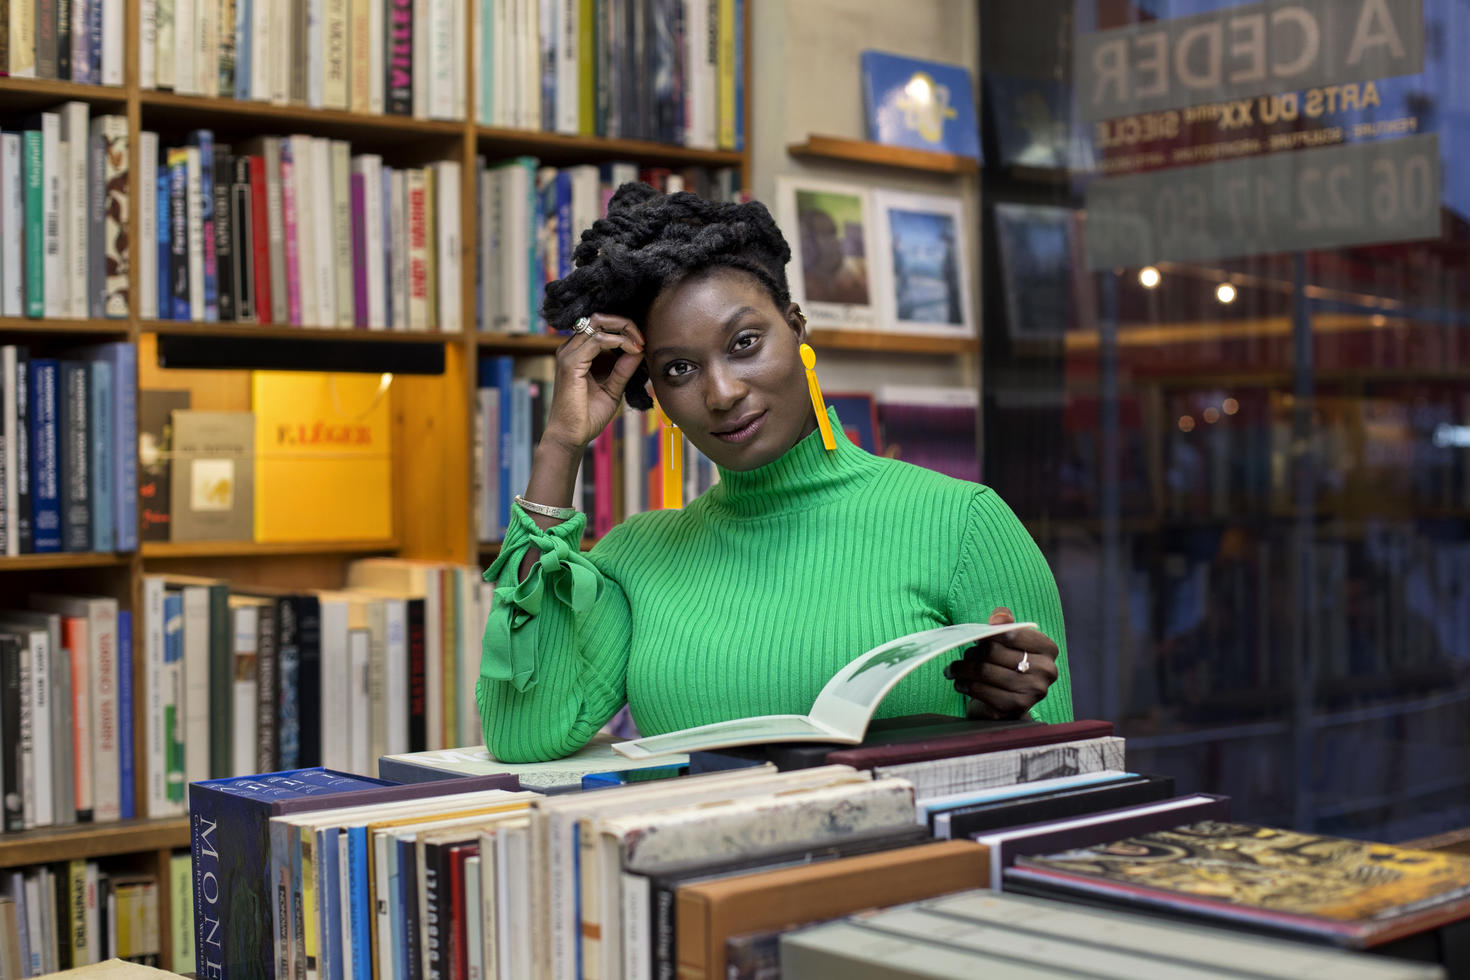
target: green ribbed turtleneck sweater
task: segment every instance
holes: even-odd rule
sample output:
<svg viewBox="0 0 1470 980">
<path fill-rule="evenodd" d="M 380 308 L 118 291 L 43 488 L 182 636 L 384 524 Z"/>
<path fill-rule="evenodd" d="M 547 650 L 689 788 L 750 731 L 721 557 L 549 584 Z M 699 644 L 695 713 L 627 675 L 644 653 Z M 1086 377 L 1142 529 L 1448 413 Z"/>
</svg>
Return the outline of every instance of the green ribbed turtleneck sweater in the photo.
<svg viewBox="0 0 1470 980">
<path fill-rule="evenodd" d="M 486 746 L 503 761 L 535 761 L 565 756 L 585 744 L 627 700 L 641 733 L 650 735 L 736 717 L 775 713 L 805 713 L 829 677 L 858 654 L 901 635 L 958 622 L 984 623 L 995 606 L 1008 606 L 1019 621 L 1033 621 L 1062 648 L 1059 679 L 1031 715 L 1048 723 L 1072 719 L 1062 615 L 1055 581 L 1035 543 L 1006 504 L 990 489 L 866 452 L 848 441 L 834 423 L 837 451 L 827 452 L 816 431 L 774 462 L 750 472 L 721 470 L 718 484 L 683 509 L 634 514 L 584 555 L 577 549 L 586 521 L 582 515 L 543 531 L 516 507 L 500 553 L 484 577 L 499 584 L 483 643 L 477 698 Z M 951 657 L 940 657 L 919 668 L 885 697 L 876 717 L 932 712 L 964 715 L 965 700 L 941 674 Z M 532 544 L 543 552 L 524 582 L 516 583 L 517 569 Z"/>
</svg>

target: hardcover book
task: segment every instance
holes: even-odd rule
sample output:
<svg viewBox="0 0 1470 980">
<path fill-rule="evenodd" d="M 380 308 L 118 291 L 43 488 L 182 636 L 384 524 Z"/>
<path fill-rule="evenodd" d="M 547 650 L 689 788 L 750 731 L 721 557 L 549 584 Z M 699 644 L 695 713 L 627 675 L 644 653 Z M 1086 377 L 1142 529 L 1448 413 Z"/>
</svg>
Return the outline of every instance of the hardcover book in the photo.
<svg viewBox="0 0 1470 980">
<path fill-rule="evenodd" d="M 1375 948 L 1456 922 L 1463 931 L 1470 917 L 1470 857 L 1213 820 L 1208 820 L 1057 853 L 1019 858 L 1005 882 L 1033 891 L 1284 934 L 1292 937 L 1360 949 Z"/>
<path fill-rule="evenodd" d="M 612 750 L 613 736 L 598 735 L 579 751 L 562 759 L 536 763 L 503 763 L 493 758 L 484 745 L 383 756 L 379 761 L 379 776 L 397 782 L 421 782 L 473 775 L 512 774 L 519 776 L 524 787 L 544 792 L 580 788 L 583 778 L 589 774 L 678 764 L 686 761 L 678 756 L 663 756 L 633 762 Z"/>
<path fill-rule="evenodd" d="M 979 134 L 970 73 L 963 67 L 870 50 L 862 53 L 861 64 L 869 140 L 879 143 L 980 158 Z"/>
<path fill-rule="evenodd" d="M 170 541 L 171 511 L 171 476 L 173 443 L 173 413 L 189 407 L 191 395 L 187 390 L 145 390 L 138 392 L 138 495 L 140 499 L 139 532 L 142 541 Z"/>
<path fill-rule="evenodd" d="M 171 477 L 172 518 L 169 538 L 174 541 L 222 540 L 252 541 L 255 487 L 254 470 L 255 419 L 251 413 L 177 410 L 173 414 L 174 432 Z"/>
</svg>

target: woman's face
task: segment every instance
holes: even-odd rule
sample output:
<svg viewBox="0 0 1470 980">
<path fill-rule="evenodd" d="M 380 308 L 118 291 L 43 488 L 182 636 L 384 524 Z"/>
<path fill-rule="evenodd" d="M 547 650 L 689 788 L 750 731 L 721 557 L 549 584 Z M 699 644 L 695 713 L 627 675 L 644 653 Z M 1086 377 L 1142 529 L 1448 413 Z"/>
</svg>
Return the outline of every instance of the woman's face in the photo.
<svg viewBox="0 0 1470 980">
<path fill-rule="evenodd" d="M 755 277 L 737 270 L 717 269 L 691 277 L 661 293 L 651 307 L 645 327 L 646 363 L 656 398 L 666 414 L 704 455 L 723 468 L 739 471 L 752 470 L 775 460 L 817 427 L 799 353 L 805 330 L 793 310 L 781 311 Z"/>
</svg>

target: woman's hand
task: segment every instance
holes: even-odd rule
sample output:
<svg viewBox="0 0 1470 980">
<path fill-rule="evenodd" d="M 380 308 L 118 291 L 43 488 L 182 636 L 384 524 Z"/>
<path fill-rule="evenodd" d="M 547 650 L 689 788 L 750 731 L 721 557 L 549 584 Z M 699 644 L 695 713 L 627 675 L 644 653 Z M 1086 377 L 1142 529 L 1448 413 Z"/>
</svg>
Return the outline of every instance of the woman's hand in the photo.
<svg viewBox="0 0 1470 980">
<path fill-rule="evenodd" d="M 1058 677 L 1056 662 L 1059 652 L 1057 644 L 1037 629 L 1021 629 L 986 640 L 968 649 L 963 658 L 946 667 L 945 676 L 953 680 L 957 691 L 973 699 L 971 716 L 995 719 L 1018 718 L 1044 698 L 1050 686 Z M 1009 608 L 999 607 L 988 617 L 990 625 L 1016 622 Z M 1017 669 L 1024 661 L 1027 668 L 1023 671 Z"/>
<path fill-rule="evenodd" d="M 594 314 L 588 320 L 597 333 L 575 332 L 556 352 L 557 367 L 552 402 L 542 439 L 578 456 L 601 432 L 615 415 L 627 385 L 643 357 L 644 340 L 637 326 L 627 318 L 605 314 Z M 605 353 L 621 351 L 607 370 Z"/>
</svg>

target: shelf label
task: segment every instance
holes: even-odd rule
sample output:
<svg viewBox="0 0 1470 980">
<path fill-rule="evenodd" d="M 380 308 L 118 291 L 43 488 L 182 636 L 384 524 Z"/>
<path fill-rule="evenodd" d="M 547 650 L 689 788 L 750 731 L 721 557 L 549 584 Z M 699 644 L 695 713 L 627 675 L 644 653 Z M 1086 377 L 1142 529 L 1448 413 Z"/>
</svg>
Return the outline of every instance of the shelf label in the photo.
<svg viewBox="0 0 1470 980">
<path fill-rule="evenodd" d="M 1146 265 L 1160 260 L 1185 261 L 1435 238 L 1441 235 L 1441 180 L 1438 135 L 1431 133 L 1397 139 L 1373 141 L 1253 157 L 1191 167 L 1093 180 L 1086 193 L 1086 241 L 1090 269 Z"/>
</svg>

